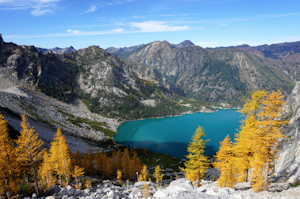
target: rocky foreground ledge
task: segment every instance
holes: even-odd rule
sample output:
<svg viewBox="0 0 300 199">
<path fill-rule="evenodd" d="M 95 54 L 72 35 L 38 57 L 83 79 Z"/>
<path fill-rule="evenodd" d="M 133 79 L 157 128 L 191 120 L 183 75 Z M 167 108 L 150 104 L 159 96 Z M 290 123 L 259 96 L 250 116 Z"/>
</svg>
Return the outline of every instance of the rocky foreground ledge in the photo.
<svg viewBox="0 0 300 199">
<path fill-rule="evenodd" d="M 157 189 L 156 184 L 151 182 L 137 182 L 133 185 L 116 186 L 109 181 L 104 181 L 103 185 L 94 186 L 91 190 L 87 189 L 83 190 L 76 190 L 70 186 L 63 188 L 56 186 L 51 188 L 48 193 L 48 196 L 41 197 L 41 199 L 94 199 L 98 198 L 109 199 L 125 198 L 136 199 L 142 198 L 172 199 L 300 199 L 300 187 L 292 187 L 288 184 L 278 183 L 274 183 L 270 185 L 270 191 L 255 193 L 250 189 L 250 184 L 246 183 L 240 183 L 232 189 L 227 187 L 221 188 L 217 186 L 217 182 L 207 181 L 201 181 L 202 187 L 193 187 L 191 180 L 183 178 L 171 182 L 168 186 L 161 189 Z M 25 199 L 38 199 L 34 193 L 31 198 L 26 196 Z M 149 189 L 148 195 L 144 187 L 145 183 L 148 185 Z"/>
</svg>

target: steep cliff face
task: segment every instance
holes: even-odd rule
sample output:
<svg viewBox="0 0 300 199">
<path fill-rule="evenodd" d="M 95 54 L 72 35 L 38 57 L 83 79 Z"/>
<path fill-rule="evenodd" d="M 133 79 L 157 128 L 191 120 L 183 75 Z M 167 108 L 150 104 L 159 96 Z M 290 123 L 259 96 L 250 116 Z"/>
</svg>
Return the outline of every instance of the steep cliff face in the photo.
<svg viewBox="0 0 300 199">
<path fill-rule="evenodd" d="M 279 150 L 277 163 L 275 165 L 275 171 L 277 174 L 276 180 L 282 181 L 284 180 L 288 180 L 288 182 L 293 183 L 300 178 L 300 173 L 300 82 L 297 83 L 292 92 L 289 96 L 287 100 L 289 106 L 287 109 L 287 114 L 284 116 L 288 119 L 290 119 L 288 125 L 283 127 L 283 132 L 286 137 L 282 141 L 282 142 L 278 148 Z"/>
<path fill-rule="evenodd" d="M 52 53 L 48 53 L 42 54 L 39 50 L 38 52 L 34 46 L 21 46 L 11 43 L 5 43 L 4 47 L 0 53 L 0 68 L 1 68 L 10 74 L 15 78 L 19 80 L 24 80 L 32 86 L 39 88 L 48 95 L 61 99 L 59 100 L 68 101 L 73 98 L 75 94 L 74 90 L 76 86 L 76 76 L 73 74 L 77 73 L 77 65 L 72 61 L 70 61 L 74 58 L 66 54 L 61 55 L 57 55 Z"/>
</svg>

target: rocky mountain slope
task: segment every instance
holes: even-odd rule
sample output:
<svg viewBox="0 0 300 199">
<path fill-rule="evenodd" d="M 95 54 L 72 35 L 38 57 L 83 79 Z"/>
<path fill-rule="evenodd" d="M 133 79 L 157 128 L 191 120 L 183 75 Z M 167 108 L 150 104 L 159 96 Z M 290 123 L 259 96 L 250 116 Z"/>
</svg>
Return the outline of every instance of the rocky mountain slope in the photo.
<svg viewBox="0 0 300 199">
<path fill-rule="evenodd" d="M 0 66 L 1 70 L 15 79 L 35 91 L 44 93 L 49 96 L 64 102 L 73 103 L 76 99 L 80 98 L 90 111 L 112 118 L 127 119 L 131 119 L 160 116 L 173 115 L 177 115 L 189 111 L 199 111 L 204 103 L 186 98 L 185 94 L 181 88 L 169 82 L 165 79 L 152 67 L 144 66 L 146 65 L 130 62 L 125 62 L 102 49 L 97 46 L 92 46 L 88 48 L 68 53 L 58 54 L 47 52 L 43 54 L 33 46 L 19 46 L 14 43 L 4 43 L 1 36 Z M 189 106 L 185 106 L 181 104 L 189 104 Z"/>
<path fill-rule="evenodd" d="M 273 59 L 277 59 L 281 60 L 285 62 L 295 62 L 300 63 L 300 41 L 296 42 L 289 42 L 276 44 L 268 45 L 262 45 L 254 47 L 253 48 L 263 53 L 265 57 L 268 57 Z"/>
<path fill-rule="evenodd" d="M 47 52 L 51 52 L 55 54 L 69 53 L 70 52 L 76 51 L 76 49 L 74 49 L 71 45 L 70 47 L 62 48 L 60 48 L 56 47 L 51 49 L 41 48 L 37 47 L 36 49 L 39 51 L 41 51 L 43 53 Z"/>
<path fill-rule="evenodd" d="M 188 97 L 196 98 L 205 101 L 239 101 L 249 94 L 253 89 L 275 90 L 280 88 L 288 94 L 292 89 L 294 85 L 294 80 L 298 80 L 299 76 L 294 70 L 299 70 L 299 64 L 291 63 L 284 63 L 268 59 L 262 56 L 258 56 L 251 54 L 239 49 L 204 49 L 198 46 L 177 48 L 165 41 L 161 42 L 155 41 L 132 52 L 125 58 L 130 61 L 137 62 L 151 66 L 158 71 L 165 78 L 170 82 L 182 88 Z"/>
<path fill-rule="evenodd" d="M 0 68 L 0 113 L 5 116 L 9 126 L 13 132 L 12 137 L 16 138 L 16 134 L 21 130 L 20 125 L 21 119 L 21 115 L 24 114 L 29 117 L 29 124 L 39 133 L 39 137 L 45 142 L 44 146 L 49 147 L 57 128 L 61 128 L 64 134 L 67 138 L 67 142 L 70 148 L 74 153 L 78 150 L 85 152 L 89 147 L 93 148 L 99 146 L 95 141 L 100 142 L 105 141 L 115 133 L 120 123 L 115 119 L 102 117 L 83 108 L 82 103 L 79 99 L 73 104 L 68 104 L 48 96 L 36 90 L 24 79 L 19 80 L 4 69 Z M 108 150 L 105 148 L 101 148 L 101 150 Z"/>
</svg>

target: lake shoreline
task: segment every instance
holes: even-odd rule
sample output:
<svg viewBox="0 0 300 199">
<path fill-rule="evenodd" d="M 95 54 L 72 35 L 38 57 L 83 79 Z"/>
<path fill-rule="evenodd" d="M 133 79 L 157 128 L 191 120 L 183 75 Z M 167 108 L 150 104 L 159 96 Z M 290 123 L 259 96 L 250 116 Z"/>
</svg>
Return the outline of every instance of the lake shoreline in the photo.
<svg viewBox="0 0 300 199">
<path fill-rule="evenodd" d="M 239 109 L 233 108 L 223 109 L 217 109 L 211 114 L 207 114 L 199 111 L 195 112 L 185 112 L 185 114 L 174 116 L 154 118 L 144 118 L 126 122 L 119 127 L 117 133 L 114 137 L 115 143 L 126 145 L 130 145 L 131 147 L 148 148 L 154 152 L 166 154 L 183 159 L 186 154 L 186 145 L 188 145 L 193 134 L 198 126 L 202 126 L 206 132 L 206 136 L 204 139 L 210 139 L 206 146 L 207 155 L 212 157 L 219 148 L 219 142 L 223 140 L 228 133 L 233 138 L 235 133 L 237 133 L 236 129 L 240 126 L 241 114 L 237 110 Z"/>
<path fill-rule="evenodd" d="M 187 111 L 177 115 L 168 115 L 160 117 L 156 117 L 142 118 L 130 120 L 127 120 L 119 122 L 119 124 L 116 128 L 118 129 L 122 124 L 127 122 L 143 120 L 150 119 L 159 119 L 171 117 L 177 117 L 190 114 L 201 113 L 214 113 L 218 111 L 219 110 L 239 110 L 242 108 L 238 107 L 230 107 L 226 108 L 222 107 L 212 107 L 216 110 L 213 110 L 209 109 L 204 106 L 201 109 L 201 110 L 193 112 L 194 111 Z M 115 136 L 118 132 L 116 132 Z"/>
</svg>

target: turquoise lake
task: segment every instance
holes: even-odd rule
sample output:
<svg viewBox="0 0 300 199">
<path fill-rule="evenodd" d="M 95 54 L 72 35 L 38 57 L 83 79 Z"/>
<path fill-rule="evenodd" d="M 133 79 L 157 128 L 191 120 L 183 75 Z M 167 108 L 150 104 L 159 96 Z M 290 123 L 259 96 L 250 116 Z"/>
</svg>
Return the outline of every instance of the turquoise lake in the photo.
<svg viewBox="0 0 300 199">
<path fill-rule="evenodd" d="M 171 155 L 180 158 L 184 158 L 187 153 L 187 147 L 191 140 L 191 138 L 198 126 L 202 126 L 206 135 L 203 139 L 209 139 L 210 141 L 206 143 L 206 155 L 212 156 L 219 148 L 219 144 L 225 137 L 228 133 L 232 141 L 240 125 L 240 121 L 242 120 L 241 114 L 236 111 L 238 110 L 229 109 L 231 110 L 219 110 L 213 113 L 202 113 L 186 114 L 181 116 L 160 118 L 156 119 L 150 119 L 131 121 L 123 123 L 118 129 L 118 133 L 114 137 L 115 141 L 120 144 L 128 145 L 132 147 L 147 148 L 152 150 L 152 151 Z"/>
</svg>

